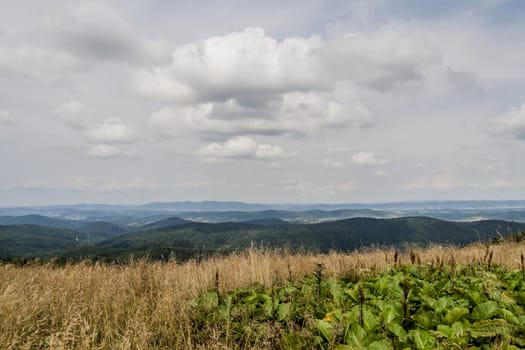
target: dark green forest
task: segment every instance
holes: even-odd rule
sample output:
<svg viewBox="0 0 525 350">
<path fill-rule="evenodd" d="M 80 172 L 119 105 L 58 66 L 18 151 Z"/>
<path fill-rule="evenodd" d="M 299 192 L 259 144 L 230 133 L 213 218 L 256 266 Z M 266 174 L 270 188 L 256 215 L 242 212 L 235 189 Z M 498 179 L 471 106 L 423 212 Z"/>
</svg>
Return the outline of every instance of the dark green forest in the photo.
<svg viewBox="0 0 525 350">
<path fill-rule="evenodd" d="M 244 222 L 204 223 L 192 222 L 175 217 L 161 220 L 142 226 L 131 232 L 112 223 L 100 222 L 69 223 L 30 215 L 30 221 L 51 224 L 56 227 L 28 224 L 0 225 L 0 259 L 29 258 L 75 260 L 90 258 L 106 260 L 125 259 L 131 257 L 148 257 L 152 259 L 167 259 L 175 257 L 180 260 L 192 258 L 203 258 L 215 254 L 222 254 L 255 246 L 267 248 L 283 248 L 294 251 L 326 252 L 330 250 L 349 251 L 366 247 L 379 246 L 402 248 L 407 245 L 425 246 L 431 244 L 465 245 L 470 243 L 491 241 L 515 233 L 525 231 L 525 224 L 498 220 L 490 220 L 471 222 L 454 222 L 425 217 L 407 217 L 390 219 L 356 218 L 311 224 L 296 224 L 269 218 Z M 67 224 L 75 228 L 59 228 Z M 23 218 L 19 218 L 14 222 L 22 222 Z"/>
</svg>

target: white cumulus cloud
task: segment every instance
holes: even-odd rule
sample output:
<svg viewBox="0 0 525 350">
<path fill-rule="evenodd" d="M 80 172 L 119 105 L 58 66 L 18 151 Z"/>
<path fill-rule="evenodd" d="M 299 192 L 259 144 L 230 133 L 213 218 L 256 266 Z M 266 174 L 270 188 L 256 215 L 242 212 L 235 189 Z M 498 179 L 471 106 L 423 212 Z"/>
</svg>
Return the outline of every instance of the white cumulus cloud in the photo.
<svg viewBox="0 0 525 350">
<path fill-rule="evenodd" d="M 351 94 L 352 90 L 364 87 L 380 91 L 391 91 L 401 88 L 406 84 L 425 80 L 425 70 L 440 62 L 439 51 L 413 33 L 394 29 L 344 35 L 335 34 L 324 37 L 314 35 L 309 37 L 289 37 L 279 41 L 260 28 L 248 28 L 243 31 L 217 36 L 175 47 L 172 53 L 172 63 L 145 68 L 136 73 L 132 83 L 134 90 L 147 97 L 156 97 L 166 101 L 166 107 L 151 115 L 150 122 L 166 135 L 174 132 L 189 131 L 211 135 L 311 135 L 327 129 L 371 127 L 375 122 L 374 115 L 365 104 Z"/>
<path fill-rule="evenodd" d="M 331 159 L 324 159 L 323 162 L 324 167 L 328 169 L 338 169 L 346 167 L 346 163 L 342 161 Z"/>
<path fill-rule="evenodd" d="M 211 143 L 201 148 L 197 153 L 204 158 L 212 160 L 227 159 L 253 159 L 267 161 L 273 161 L 291 157 L 297 154 L 296 152 L 288 153 L 278 146 L 274 146 L 267 144 L 258 144 L 255 139 L 244 136 L 238 136 L 230 139 L 223 143 Z"/>
<path fill-rule="evenodd" d="M 108 118 L 101 124 L 96 127 L 91 129 L 87 131 L 87 136 L 92 140 L 97 142 L 112 143 L 122 143 L 133 142 L 135 139 L 135 130 L 131 127 L 127 125 L 118 118 Z"/>
<path fill-rule="evenodd" d="M 324 38 L 315 35 L 307 38 L 292 37 L 279 41 L 266 34 L 262 28 L 248 28 L 241 32 L 235 32 L 176 47 L 172 52 L 172 64 L 140 70 L 132 83 L 136 91 L 146 96 L 196 102 L 209 102 L 226 101 L 234 97 L 242 102 L 254 95 L 270 97 L 288 92 L 301 91 L 320 91 L 333 89 L 334 85 L 341 81 L 350 81 L 381 91 L 394 89 L 407 82 L 423 80 L 425 69 L 439 62 L 439 52 L 433 46 L 411 34 L 391 29 L 368 33 L 355 33 Z"/>
<path fill-rule="evenodd" d="M 114 145 L 108 144 L 97 144 L 92 146 L 88 149 L 87 154 L 89 157 L 102 159 L 121 158 L 135 158 L 140 155 L 138 151 L 132 149 L 124 150 L 120 147 Z"/>
<path fill-rule="evenodd" d="M 388 160 L 380 156 L 379 156 L 372 152 L 357 152 L 353 154 L 352 154 L 350 158 L 351 162 L 359 165 L 370 166 L 384 165 L 384 164 L 388 163 Z"/>
<path fill-rule="evenodd" d="M 308 38 L 289 38 L 280 42 L 269 36 L 260 28 L 248 28 L 241 32 L 235 32 L 176 47 L 172 54 L 172 65 L 141 71 L 134 82 L 135 89 L 146 95 L 161 97 L 171 97 L 178 100 L 205 101 L 225 101 L 231 98 L 254 94 L 273 94 L 289 91 L 304 90 L 316 87 L 320 84 L 321 69 L 319 60 L 320 38 L 315 36 Z"/>
<path fill-rule="evenodd" d="M 97 144 L 89 149 L 88 152 L 88 156 L 95 158 L 114 158 L 120 155 L 120 149 L 117 147 L 113 145 L 101 144 Z"/>
</svg>

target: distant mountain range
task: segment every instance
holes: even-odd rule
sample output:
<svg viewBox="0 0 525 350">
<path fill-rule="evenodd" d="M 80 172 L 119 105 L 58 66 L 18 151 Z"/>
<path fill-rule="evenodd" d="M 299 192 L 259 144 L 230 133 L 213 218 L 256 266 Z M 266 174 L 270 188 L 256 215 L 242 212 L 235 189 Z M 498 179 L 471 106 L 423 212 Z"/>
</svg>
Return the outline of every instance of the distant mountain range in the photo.
<svg viewBox="0 0 525 350">
<path fill-rule="evenodd" d="M 185 220 L 205 222 L 246 221 L 274 218 L 299 223 L 311 223 L 356 217 L 390 218 L 410 216 L 424 216 L 453 221 L 469 221 L 489 219 L 525 222 L 525 200 L 503 201 L 433 201 L 357 204 L 259 204 L 255 203 L 210 201 L 196 202 L 187 201 L 160 203 L 152 203 L 140 205 L 115 205 L 93 204 L 0 208 L 0 215 L 7 216 L 40 215 L 52 218 L 70 221 L 100 221 L 114 224 L 126 230 L 130 228 L 138 228 L 146 224 L 176 216 Z"/>
<path fill-rule="evenodd" d="M 141 205 L 106 205 L 92 204 L 34 207 L 0 208 L 0 258 L 57 257 L 63 259 L 93 257 L 111 259 L 135 256 L 165 257 L 174 254 L 181 259 L 245 248 L 253 244 L 269 247 L 283 247 L 321 251 L 334 249 L 346 251 L 373 245 L 401 246 L 408 243 L 424 245 L 432 243 L 461 244 L 492 239 L 519 231 L 525 231 L 525 201 L 473 201 L 409 202 L 369 204 L 258 204 L 238 202 L 189 202 L 152 203 Z"/>
<path fill-rule="evenodd" d="M 55 228 L 61 228 L 74 230 L 85 233 L 96 233 L 113 235 L 122 233 L 126 231 L 125 229 L 114 224 L 113 223 L 97 221 L 87 221 L 89 222 L 82 221 L 68 220 L 46 217 L 46 216 L 31 214 L 33 215 L 11 216 L 0 216 L 0 225 L 34 225 L 45 226 Z"/>
<path fill-rule="evenodd" d="M 498 220 L 487 220 L 471 222 L 454 222 L 425 217 L 408 217 L 384 219 L 359 217 L 311 224 L 295 223 L 277 218 L 268 217 L 269 213 L 265 211 L 244 216 L 245 222 L 202 223 L 174 217 L 151 222 L 138 226 L 124 228 L 108 222 L 83 222 L 62 220 L 33 215 L 16 217 L 8 216 L 0 217 L 0 258 L 28 257 L 58 257 L 62 259 L 93 257 L 112 259 L 117 257 L 136 256 L 168 256 L 173 253 L 179 258 L 189 258 L 205 252 L 223 252 L 247 248 L 253 245 L 268 247 L 285 247 L 289 249 L 305 249 L 315 251 L 326 251 L 332 249 L 346 251 L 375 245 L 400 247 L 406 244 L 428 245 L 433 243 L 446 244 L 462 244 L 490 240 L 517 232 L 525 232 L 525 224 Z M 271 211 L 271 214 L 292 215 L 288 212 Z M 338 216 L 329 211 L 331 217 Z M 231 216 L 240 215 L 232 212 Z"/>
</svg>

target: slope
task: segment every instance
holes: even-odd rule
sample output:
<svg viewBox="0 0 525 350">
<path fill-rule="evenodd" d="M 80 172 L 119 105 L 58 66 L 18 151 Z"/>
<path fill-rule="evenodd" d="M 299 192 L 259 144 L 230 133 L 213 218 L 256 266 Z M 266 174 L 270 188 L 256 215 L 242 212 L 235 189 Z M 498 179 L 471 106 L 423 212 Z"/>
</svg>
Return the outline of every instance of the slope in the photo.
<svg viewBox="0 0 525 350">
<path fill-rule="evenodd" d="M 0 258 L 19 257 L 44 257 L 51 254 L 56 251 L 81 245 L 97 243 L 110 237 L 108 235 L 100 234 L 90 234 L 67 229 L 63 229 L 34 225 L 0 225 Z"/>
<path fill-rule="evenodd" d="M 100 247 L 133 249 L 157 246 L 174 246 L 192 248 L 221 249 L 240 249 L 248 247 L 253 243 L 271 247 L 305 248 L 309 250 L 322 251 L 333 249 L 348 251 L 365 246 L 378 245 L 402 246 L 405 242 L 426 245 L 432 243 L 465 244 L 477 241 L 492 239 L 525 229 L 525 224 L 493 220 L 470 223 L 449 222 L 425 217 L 408 217 L 406 218 L 386 219 L 356 218 L 316 224 L 291 224 L 268 227 L 246 223 L 221 223 L 217 224 L 201 223 L 191 223 L 122 235 L 101 243 Z"/>
</svg>

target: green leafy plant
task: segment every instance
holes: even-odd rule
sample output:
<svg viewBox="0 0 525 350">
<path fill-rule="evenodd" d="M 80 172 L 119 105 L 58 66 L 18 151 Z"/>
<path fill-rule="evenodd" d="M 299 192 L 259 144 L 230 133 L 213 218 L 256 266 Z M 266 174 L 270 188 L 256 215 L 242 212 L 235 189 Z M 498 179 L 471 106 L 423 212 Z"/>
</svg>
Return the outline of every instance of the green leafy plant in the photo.
<svg viewBox="0 0 525 350">
<path fill-rule="evenodd" d="M 495 347 L 512 349 L 525 346 L 525 282 L 520 271 L 508 272 L 492 264 L 489 272 L 484 265 L 475 266 L 447 265 L 438 267 L 410 265 L 397 267 L 389 272 L 369 276 L 358 281 L 335 280 L 322 275 L 322 266 L 318 266 L 315 274 L 306 276 L 300 281 L 288 281 L 282 285 L 275 285 L 270 289 L 257 285 L 228 292 L 220 299 L 215 291 L 204 295 L 192 301 L 195 323 L 199 326 L 192 335 L 195 341 L 217 334 L 227 343 L 231 342 L 240 348 L 260 346 L 269 343 L 278 348 L 355 349 L 398 349 L 471 348 L 486 349 Z M 450 278 L 453 268 L 455 273 L 454 280 Z"/>
</svg>

